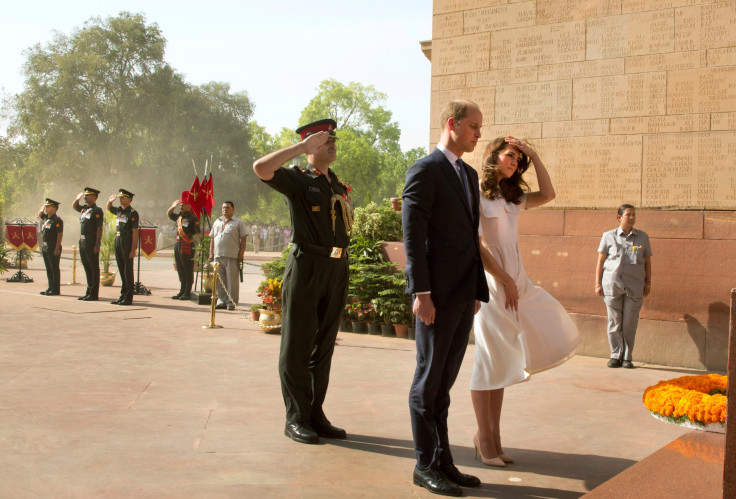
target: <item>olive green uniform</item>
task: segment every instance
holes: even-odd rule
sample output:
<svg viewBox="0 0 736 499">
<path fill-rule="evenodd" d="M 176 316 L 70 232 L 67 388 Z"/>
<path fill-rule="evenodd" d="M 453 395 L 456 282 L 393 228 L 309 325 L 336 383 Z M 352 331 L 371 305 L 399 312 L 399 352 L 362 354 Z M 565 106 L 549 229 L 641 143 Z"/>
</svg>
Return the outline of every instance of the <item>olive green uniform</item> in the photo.
<svg viewBox="0 0 736 499">
<path fill-rule="evenodd" d="M 139 217 L 137 211 L 130 206 L 126 208 L 118 207 L 112 207 L 108 210 L 117 217 L 116 222 L 115 254 L 118 271 L 122 279 L 120 300 L 128 303 L 132 302 L 134 290 L 133 263 L 133 258 L 129 256 L 132 248 L 133 230 L 139 228 Z"/>
<path fill-rule="evenodd" d="M 331 361 L 340 319 L 347 298 L 348 280 L 347 248 L 349 244 L 349 237 L 344 218 L 344 210 L 351 210 L 347 187 L 340 183 L 334 172 L 328 170 L 331 183 L 310 165 L 305 169 L 293 168 L 281 168 L 274 172 L 273 178 L 265 183 L 286 196 L 294 229 L 290 239 L 294 244 L 288 255 L 282 291 L 282 335 L 279 362 L 279 371 L 288 424 L 292 422 L 307 424 L 324 419 L 322 408 L 328 386 Z M 345 203 L 337 202 L 335 195 L 342 198 Z"/>
</svg>

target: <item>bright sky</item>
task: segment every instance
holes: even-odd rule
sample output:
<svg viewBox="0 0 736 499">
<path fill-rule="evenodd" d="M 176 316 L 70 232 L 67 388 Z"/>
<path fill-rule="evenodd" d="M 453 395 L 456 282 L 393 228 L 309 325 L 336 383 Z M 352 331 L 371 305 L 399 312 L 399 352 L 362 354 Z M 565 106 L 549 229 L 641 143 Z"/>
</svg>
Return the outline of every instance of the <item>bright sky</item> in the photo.
<svg viewBox="0 0 736 499">
<path fill-rule="evenodd" d="M 147 23 L 158 23 L 167 42 L 165 59 L 192 84 L 220 81 L 230 83 L 232 92 L 245 90 L 255 105 L 254 118 L 272 134 L 284 127 L 296 129 L 301 111 L 315 94 L 320 81 L 331 78 L 343 83 L 356 82 L 374 87 L 387 95 L 386 105 L 402 130 L 401 148 L 427 147 L 429 139 L 430 63 L 420 51 L 420 41 L 431 39 L 432 19 L 432 0 L 377 0 L 363 1 L 343 0 L 320 2 L 309 0 L 211 0 L 207 2 L 187 0 L 146 0 L 142 1 L 74 0 L 67 2 L 39 0 L 6 2 L 0 16 L 0 90 L 3 96 L 22 92 L 23 79 L 20 72 L 24 60 L 23 51 L 37 43 L 48 44 L 55 29 L 68 35 L 90 18 L 115 16 L 121 11 L 145 14 Z"/>
</svg>

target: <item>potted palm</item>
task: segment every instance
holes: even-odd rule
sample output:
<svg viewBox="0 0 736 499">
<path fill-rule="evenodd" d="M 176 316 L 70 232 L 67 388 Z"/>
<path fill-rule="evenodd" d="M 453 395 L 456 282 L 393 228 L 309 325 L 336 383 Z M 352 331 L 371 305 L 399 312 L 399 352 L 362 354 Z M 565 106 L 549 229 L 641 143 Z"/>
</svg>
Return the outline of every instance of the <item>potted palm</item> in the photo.
<svg viewBox="0 0 736 499">
<path fill-rule="evenodd" d="M 102 264 L 102 270 L 100 274 L 100 283 L 104 286 L 112 286 L 115 280 L 115 273 L 110 271 L 110 262 L 115 250 L 115 238 L 116 216 L 112 214 L 107 214 L 109 215 L 104 222 L 100 248 L 99 252 L 100 260 Z"/>
</svg>

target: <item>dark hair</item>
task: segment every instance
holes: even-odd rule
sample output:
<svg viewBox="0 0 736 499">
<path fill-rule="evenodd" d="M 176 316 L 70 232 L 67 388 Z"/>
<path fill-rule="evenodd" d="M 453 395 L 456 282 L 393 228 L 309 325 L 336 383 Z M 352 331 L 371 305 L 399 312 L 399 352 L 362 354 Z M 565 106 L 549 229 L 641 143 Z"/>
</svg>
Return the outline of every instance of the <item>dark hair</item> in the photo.
<svg viewBox="0 0 736 499">
<path fill-rule="evenodd" d="M 630 209 L 634 210 L 636 209 L 633 205 L 629 204 L 622 204 L 618 209 L 618 215 L 622 217 L 626 210 L 626 209 Z"/>
<path fill-rule="evenodd" d="M 224 201 L 223 205 L 224 204 L 229 204 L 234 210 L 234 203 L 231 201 Z"/>
<path fill-rule="evenodd" d="M 517 164 L 517 169 L 511 177 L 498 180 L 497 168 L 496 166 L 498 158 L 500 152 L 511 146 L 506 142 L 505 137 L 498 137 L 490 142 L 484 151 L 481 169 L 480 188 L 482 194 L 487 198 L 491 200 L 503 197 L 507 202 L 511 202 L 517 205 L 521 203 L 521 200 L 525 190 L 529 190 L 528 186 L 521 176 L 529 169 L 530 161 L 528 157 L 520 151 L 520 157 Z"/>
<path fill-rule="evenodd" d="M 446 104 L 440 115 L 440 129 L 444 129 L 449 118 L 454 118 L 455 122 L 458 122 L 467 116 L 469 109 L 475 109 L 480 110 L 479 106 L 474 102 L 467 100 L 453 100 Z"/>
</svg>

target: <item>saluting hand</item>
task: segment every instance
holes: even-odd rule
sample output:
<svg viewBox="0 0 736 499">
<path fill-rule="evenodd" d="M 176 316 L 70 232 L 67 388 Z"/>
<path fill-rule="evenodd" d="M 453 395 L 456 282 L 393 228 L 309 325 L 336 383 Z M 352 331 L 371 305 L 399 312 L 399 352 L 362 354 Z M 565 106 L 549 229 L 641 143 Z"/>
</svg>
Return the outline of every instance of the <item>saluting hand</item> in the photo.
<svg viewBox="0 0 736 499">
<path fill-rule="evenodd" d="M 314 154 L 320 146 L 327 142 L 330 136 L 327 131 L 320 131 L 306 138 L 303 142 L 305 149 L 305 154 Z"/>
<path fill-rule="evenodd" d="M 176 208 L 179 203 L 180 202 L 178 198 L 177 200 L 176 200 L 172 203 L 171 208 Z"/>
<path fill-rule="evenodd" d="M 79 201 L 84 195 L 84 192 L 81 192 L 76 196 L 75 201 Z"/>
<path fill-rule="evenodd" d="M 117 194 L 113 194 L 108 198 L 108 202 L 112 203 L 113 202 L 114 202 L 117 197 Z"/>
</svg>

